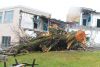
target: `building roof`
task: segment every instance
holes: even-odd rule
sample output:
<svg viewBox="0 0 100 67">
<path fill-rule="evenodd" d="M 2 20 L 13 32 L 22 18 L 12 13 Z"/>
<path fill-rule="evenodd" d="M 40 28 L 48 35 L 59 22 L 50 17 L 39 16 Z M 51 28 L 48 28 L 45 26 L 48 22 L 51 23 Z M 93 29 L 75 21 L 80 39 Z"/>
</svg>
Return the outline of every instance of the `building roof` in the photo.
<svg viewBox="0 0 100 67">
<path fill-rule="evenodd" d="M 58 24 L 61 23 L 66 23 L 64 21 L 60 20 L 58 20 L 53 18 L 49 20 L 51 21 L 49 22 L 58 23 Z"/>
<path fill-rule="evenodd" d="M 100 12 L 95 12 L 97 11 L 90 8 L 82 7 L 80 7 L 81 11 L 81 12 L 85 12 L 95 14 L 100 14 Z"/>
<path fill-rule="evenodd" d="M 6 8 L 0 9 L 0 11 L 4 11 L 8 10 L 19 9 L 24 12 L 26 12 L 32 14 L 41 16 L 45 16 L 46 18 L 50 18 L 51 16 L 51 14 L 46 12 L 35 9 L 26 7 L 20 6 L 15 6 L 17 7 Z"/>
<path fill-rule="evenodd" d="M 60 26 L 58 27 L 64 29 L 66 24 L 67 23 L 61 20 L 58 20 L 53 18 L 49 20 L 51 23 L 52 24 L 58 24 Z"/>
</svg>

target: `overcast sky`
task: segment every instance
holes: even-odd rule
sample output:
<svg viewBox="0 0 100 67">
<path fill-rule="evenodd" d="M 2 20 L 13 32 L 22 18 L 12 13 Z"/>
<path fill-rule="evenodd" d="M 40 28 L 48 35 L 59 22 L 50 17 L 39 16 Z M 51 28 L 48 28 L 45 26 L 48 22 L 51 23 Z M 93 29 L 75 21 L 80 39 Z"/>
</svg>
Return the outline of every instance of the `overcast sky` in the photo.
<svg viewBox="0 0 100 67">
<path fill-rule="evenodd" d="M 51 13 L 52 17 L 58 19 L 60 19 L 66 21 L 66 17 L 68 12 L 68 9 L 71 7 L 86 7 L 94 9 L 98 11 L 100 11 L 100 6 L 99 8 L 100 4 L 100 1 L 98 0 L 0 0 L 0 8 L 3 8 L 16 6 L 20 5 L 32 8 L 36 9 L 50 13 Z"/>
</svg>

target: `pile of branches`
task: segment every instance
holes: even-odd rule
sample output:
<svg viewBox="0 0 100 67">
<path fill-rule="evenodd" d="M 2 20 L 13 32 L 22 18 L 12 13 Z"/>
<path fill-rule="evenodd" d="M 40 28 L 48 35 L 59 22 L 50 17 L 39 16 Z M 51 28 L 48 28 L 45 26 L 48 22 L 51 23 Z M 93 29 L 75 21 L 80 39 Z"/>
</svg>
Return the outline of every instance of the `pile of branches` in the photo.
<svg viewBox="0 0 100 67">
<path fill-rule="evenodd" d="M 73 49 L 73 50 L 77 50 L 79 48 L 83 48 L 85 51 L 86 47 L 86 39 L 85 32 L 81 30 L 77 31 L 67 32 L 59 28 L 51 28 L 50 27 L 49 32 L 45 33 L 40 33 L 40 36 L 35 37 L 37 38 L 31 38 L 27 40 L 29 41 L 23 41 L 27 43 L 22 43 L 13 49 L 16 49 L 16 53 L 27 52 L 36 51 L 40 51 L 44 52 L 53 51 L 68 50 Z"/>
<path fill-rule="evenodd" d="M 86 48 L 86 37 L 84 31 L 81 30 L 77 31 L 67 32 L 59 28 L 55 29 L 57 28 L 50 28 L 49 30 L 49 34 L 48 32 L 46 33 L 41 33 L 40 36 L 39 36 L 28 41 L 27 45 L 23 45 L 25 46 L 21 45 L 19 47 L 21 48 L 19 50 L 25 49 L 29 51 L 40 51 L 47 52 L 51 50 L 55 51 L 66 50 L 67 49 L 68 50 L 72 49 L 77 50 L 79 48 L 87 49 Z M 41 35 L 42 34 L 44 35 Z"/>
</svg>

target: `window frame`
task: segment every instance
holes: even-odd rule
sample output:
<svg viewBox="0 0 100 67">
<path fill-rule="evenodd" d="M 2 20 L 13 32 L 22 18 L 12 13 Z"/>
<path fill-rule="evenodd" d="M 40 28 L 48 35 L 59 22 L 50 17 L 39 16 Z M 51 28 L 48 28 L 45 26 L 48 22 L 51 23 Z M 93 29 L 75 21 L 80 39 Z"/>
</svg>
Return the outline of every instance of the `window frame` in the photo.
<svg viewBox="0 0 100 67">
<path fill-rule="evenodd" d="M 3 16 L 3 12 L 0 12 L 0 16 L 1 18 L 0 23 L 2 23 Z"/>
<path fill-rule="evenodd" d="M 83 26 L 87 26 L 87 19 L 84 19 L 82 20 L 82 24 Z M 85 21 L 85 22 L 84 21 Z M 84 23 L 85 23 L 85 24 Z"/>
<path fill-rule="evenodd" d="M 48 31 L 48 23 L 49 23 L 47 18 L 43 17 L 42 19 L 43 23 L 43 31 L 46 32 Z"/>
<path fill-rule="evenodd" d="M 4 11 L 4 23 L 12 23 L 13 22 L 14 14 L 14 10 L 7 10 L 9 11 Z M 9 22 L 7 16 L 6 17 L 6 12 L 12 12 L 11 16 L 12 14 L 12 20 L 11 17 L 10 18 L 11 20 Z M 8 15 L 9 15 L 9 14 L 8 13 Z"/>
<path fill-rule="evenodd" d="M 100 28 L 100 19 L 97 19 L 97 22 L 96 27 L 99 28 Z M 99 23 L 99 24 L 98 25 L 98 23 Z"/>
<path fill-rule="evenodd" d="M 2 36 L 2 46 L 5 47 L 9 47 L 11 42 L 11 36 Z"/>
<path fill-rule="evenodd" d="M 40 16 L 36 15 L 34 15 L 33 18 L 33 22 L 34 24 L 33 25 L 34 29 L 39 29 L 40 23 Z M 35 27 L 35 25 L 36 25 L 36 26 Z"/>
</svg>

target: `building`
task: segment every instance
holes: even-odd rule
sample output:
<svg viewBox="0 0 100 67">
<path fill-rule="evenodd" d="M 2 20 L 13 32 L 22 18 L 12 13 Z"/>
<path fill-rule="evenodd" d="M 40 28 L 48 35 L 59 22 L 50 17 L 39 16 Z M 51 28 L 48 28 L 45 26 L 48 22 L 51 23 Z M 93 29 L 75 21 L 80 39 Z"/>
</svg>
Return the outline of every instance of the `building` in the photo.
<svg viewBox="0 0 100 67">
<path fill-rule="evenodd" d="M 65 30 L 66 22 L 52 18 L 48 21 L 50 21 L 50 24 L 49 25 L 55 28 L 59 28 Z"/>
<path fill-rule="evenodd" d="M 79 12 L 77 18 L 75 15 L 74 17 L 74 21 L 73 21 L 74 23 L 77 19 L 79 20 L 75 23 L 73 24 L 77 24 L 77 26 L 69 27 L 75 30 L 78 30 L 81 26 L 86 33 L 88 41 L 88 46 L 91 47 L 100 47 L 100 12 L 96 12 L 95 10 L 88 8 L 81 7 L 79 8 L 78 9 Z M 75 17 L 76 17 L 76 18 L 75 19 Z"/>
<path fill-rule="evenodd" d="M 42 32 L 46 32 L 48 31 L 49 19 L 51 16 L 49 13 L 44 12 L 37 10 L 35 10 L 19 6 L 17 7 L 12 8 L 0 9 L 0 47 L 9 47 L 11 43 L 19 42 L 19 39 L 17 35 L 21 34 L 19 35 L 24 36 L 24 34 L 28 34 L 27 35 L 35 37 L 36 36 L 35 32 L 37 31 Z"/>
</svg>

